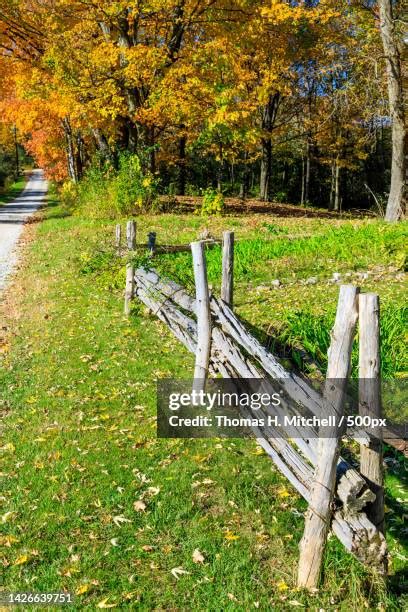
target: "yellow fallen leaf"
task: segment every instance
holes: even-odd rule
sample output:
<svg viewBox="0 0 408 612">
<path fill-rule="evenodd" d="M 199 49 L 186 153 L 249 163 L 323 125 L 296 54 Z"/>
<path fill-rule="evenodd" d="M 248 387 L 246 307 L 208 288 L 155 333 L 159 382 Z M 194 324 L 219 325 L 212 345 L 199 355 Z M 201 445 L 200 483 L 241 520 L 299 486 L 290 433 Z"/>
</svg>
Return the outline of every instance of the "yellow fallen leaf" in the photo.
<svg viewBox="0 0 408 612">
<path fill-rule="evenodd" d="M 84 584 L 80 586 L 79 586 L 75 592 L 76 595 L 81 595 L 87 593 L 90 589 L 91 588 L 89 584 Z"/>
<path fill-rule="evenodd" d="M 2 451 L 7 452 L 14 453 L 15 451 L 15 446 L 12 442 L 5 444 L 1 449 Z"/>
<path fill-rule="evenodd" d="M 19 541 L 18 538 L 15 537 L 11 535 L 7 535 L 5 536 L 0 536 L 0 546 L 12 547 L 11 546 L 12 544 L 17 542 Z"/>
<path fill-rule="evenodd" d="M 288 586 L 282 579 L 277 585 L 278 590 L 280 591 L 284 591 L 290 588 Z"/>
<path fill-rule="evenodd" d="M 97 608 L 102 608 L 106 609 L 107 608 L 111 608 L 116 607 L 116 604 L 114 603 L 108 603 L 109 597 L 101 601 L 97 604 Z"/>
<path fill-rule="evenodd" d="M 232 541 L 236 540 L 240 538 L 240 536 L 234 534 L 230 531 L 227 531 L 225 534 L 224 538 L 227 540 Z"/>
<path fill-rule="evenodd" d="M 290 492 L 284 487 L 282 487 L 278 492 L 278 496 L 282 498 L 290 497 Z"/>
<path fill-rule="evenodd" d="M 28 562 L 29 560 L 29 556 L 25 554 L 17 558 L 13 565 L 16 566 L 22 565 Z"/>
<path fill-rule="evenodd" d="M 255 451 L 252 453 L 255 455 L 261 455 L 265 454 L 265 452 L 263 448 L 261 447 L 257 447 Z"/>
</svg>

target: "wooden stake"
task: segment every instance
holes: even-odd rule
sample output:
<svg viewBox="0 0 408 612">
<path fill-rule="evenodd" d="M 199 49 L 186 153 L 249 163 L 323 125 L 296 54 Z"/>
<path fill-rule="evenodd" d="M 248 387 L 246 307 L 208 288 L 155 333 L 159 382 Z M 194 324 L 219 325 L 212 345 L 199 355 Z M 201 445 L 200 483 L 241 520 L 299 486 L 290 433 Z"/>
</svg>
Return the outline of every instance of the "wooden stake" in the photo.
<svg viewBox="0 0 408 612">
<path fill-rule="evenodd" d="M 369 293 L 359 295 L 359 411 L 362 416 L 369 416 L 373 418 L 382 418 L 380 379 L 380 344 L 379 297 L 375 294 Z M 368 481 L 370 488 L 376 495 L 376 499 L 367 508 L 367 515 L 380 531 L 384 534 L 384 501 L 382 435 L 381 427 L 369 428 L 368 433 L 372 434 L 368 445 L 360 444 L 360 472 Z"/>
<path fill-rule="evenodd" d="M 222 276 L 221 295 L 221 299 L 232 308 L 233 306 L 233 276 L 234 254 L 234 232 L 230 231 L 225 231 L 223 234 L 222 266 Z"/>
<path fill-rule="evenodd" d="M 133 220 L 131 220 L 127 222 L 126 233 L 127 242 L 127 246 L 129 250 L 135 250 L 136 244 L 136 222 Z"/>
<path fill-rule="evenodd" d="M 201 241 L 191 243 L 191 250 L 192 254 L 196 293 L 197 338 L 197 345 L 194 376 L 194 384 L 193 389 L 198 391 L 204 390 L 206 381 L 208 374 L 211 344 L 211 318 L 209 294 L 204 245 Z"/>
<path fill-rule="evenodd" d="M 126 280 L 125 295 L 124 312 L 127 317 L 130 313 L 130 304 L 133 298 L 134 294 L 135 283 L 134 278 L 134 268 L 132 264 L 128 262 L 126 270 Z"/>
<path fill-rule="evenodd" d="M 121 243 L 121 225 L 119 224 L 116 225 L 115 234 L 115 240 L 116 248 L 119 249 L 120 249 Z"/>
<path fill-rule="evenodd" d="M 319 437 L 317 463 L 310 498 L 308 511 L 306 516 L 304 533 L 300 545 L 300 555 L 298 571 L 298 586 L 310 589 L 316 588 L 319 580 L 323 555 L 328 532 L 330 528 L 332 505 L 336 476 L 336 467 L 340 451 L 341 430 L 338 426 L 332 433 L 332 437 Z M 356 323 L 358 316 L 358 289 L 350 285 L 342 285 L 340 289 L 337 311 L 328 356 L 327 380 L 325 387 L 325 397 L 330 407 L 330 413 L 335 413 L 337 426 L 344 413 L 344 398 L 350 367 L 350 361 Z"/>
</svg>

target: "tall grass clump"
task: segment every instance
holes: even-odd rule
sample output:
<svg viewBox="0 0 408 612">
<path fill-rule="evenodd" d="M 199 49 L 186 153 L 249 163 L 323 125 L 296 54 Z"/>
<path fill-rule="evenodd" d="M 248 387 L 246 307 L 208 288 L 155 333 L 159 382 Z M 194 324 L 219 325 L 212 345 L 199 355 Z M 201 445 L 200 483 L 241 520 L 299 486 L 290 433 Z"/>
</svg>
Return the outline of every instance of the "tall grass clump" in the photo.
<svg viewBox="0 0 408 612">
<path fill-rule="evenodd" d="M 61 197 L 63 204 L 86 216 L 96 218 L 114 218 L 135 213 L 154 209 L 157 202 L 158 186 L 157 180 L 150 172 L 143 169 L 139 156 L 124 152 L 119 155 L 117 168 L 96 158 L 79 183 L 75 184 L 71 182 L 65 183 L 61 190 Z"/>
<path fill-rule="evenodd" d="M 330 343 L 330 331 L 334 323 L 335 311 L 329 312 L 324 315 L 316 316 L 310 311 L 287 312 L 281 333 L 280 340 L 290 345 L 295 345 L 299 341 L 325 373 L 327 366 L 327 354 Z M 381 347 L 381 376 L 386 379 L 406 377 L 408 370 L 408 362 L 406 348 L 406 331 L 408 320 L 408 308 L 404 306 L 389 305 L 381 310 L 380 319 Z M 358 332 L 357 339 L 354 345 L 352 356 L 352 376 L 358 378 Z"/>
</svg>

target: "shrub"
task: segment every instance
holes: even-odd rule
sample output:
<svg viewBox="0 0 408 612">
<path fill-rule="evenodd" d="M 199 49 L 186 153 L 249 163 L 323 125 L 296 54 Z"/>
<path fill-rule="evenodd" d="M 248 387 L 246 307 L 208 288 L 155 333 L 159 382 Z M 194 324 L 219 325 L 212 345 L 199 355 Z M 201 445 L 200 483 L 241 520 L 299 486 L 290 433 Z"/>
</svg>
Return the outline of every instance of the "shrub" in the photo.
<svg viewBox="0 0 408 612">
<path fill-rule="evenodd" d="M 79 183 L 75 184 L 70 181 L 65 183 L 61 188 L 60 195 L 63 204 L 71 208 L 75 208 L 79 211 L 86 211 L 87 216 L 102 218 L 106 217 L 111 218 L 128 215 L 145 210 L 153 210 L 158 201 L 157 195 L 158 187 L 156 178 L 149 172 L 143 172 L 139 157 L 126 152 L 119 155 L 118 169 L 113 168 L 110 164 L 104 163 L 96 158 L 93 163 L 87 170 L 83 178 Z"/>
<path fill-rule="evenodd" d="M 204 193 L 201 207 L 201 211 L 200 211 L 202 215 L 213 215 L 217 216 L 223 214 L 225 207 L 225 202 L 224 197 L 222 193 L 213 189 L 209 188 Z"/>
</svg>

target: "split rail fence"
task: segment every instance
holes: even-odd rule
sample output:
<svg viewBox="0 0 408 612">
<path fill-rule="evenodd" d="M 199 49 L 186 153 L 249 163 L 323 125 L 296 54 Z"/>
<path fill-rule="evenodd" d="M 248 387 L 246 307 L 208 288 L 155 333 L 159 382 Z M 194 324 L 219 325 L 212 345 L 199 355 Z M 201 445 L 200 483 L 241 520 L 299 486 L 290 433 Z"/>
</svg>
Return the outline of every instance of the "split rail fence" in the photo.
<svg viewBox="0 0 408 612">
<path fill-rule="evenodd" d="M 380 358 L 379 329 L 379 297 L 374 294 L 361 294 L 358 288 L 351 285 L 340 286 L 337 311 L 328 354 L 328 370 L 323 392 L 318 392 L 306 378 L 290 371 L 251 334 L 233 311 L 233 274 L 234 232 L 224 232 L 223 243 L 221 300 L 211 293 L 208 288 L 204 241 L 191 243 L 196 293 L 193 297 L 179 284 L 161 276 L 155 269 L 140 268 L 136 270 L 128 263 L 125 294 L 125 313 L 129 315 L 131 299 L 137 298 L 168 327 L 182 344 L 195 355 L 194 384 L 201 388 L 210 374 L 234 380 L 245 379 L 250 388 L 251 379 L 270 381 L 279 387 L 282 399 L 280 407 L 263 407 L 260 411 L 266 422 L 268 414 L 301 416 L 300 406 L 304 406 L 320 419 L 326 415 L 328 404 L 340 417 L 344 412 L 346 387 L 350 369 L 351 354 L 357 323 L 359 327 L 359 413 L 381 416 L 381 405 L 379 379 Z M 305 436 L 304 429 L 296 436 L 270 426 L 252 428 L 256 438 L 279 470 L 308 503 L 303 537 L 301 541 L 298 574 L 298 585 L 312 590 L 318 584 L 326 539 L 330 529 L 347 549 L 365 565 L 383 573 L 387 572 L 387 547 L 384 535 L 384 506 L 381 433 L 375 436 L 360 437 L 360 471 L 355 470 L 340 454 L 342 431 L 330 438 L 319 437 L 310 427 L 310 435 Z M 248 407 L 247 416 L 253 416 Z"/>
</svg>

